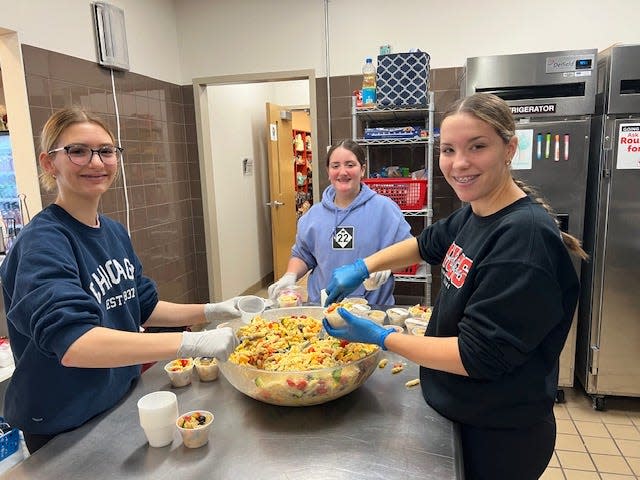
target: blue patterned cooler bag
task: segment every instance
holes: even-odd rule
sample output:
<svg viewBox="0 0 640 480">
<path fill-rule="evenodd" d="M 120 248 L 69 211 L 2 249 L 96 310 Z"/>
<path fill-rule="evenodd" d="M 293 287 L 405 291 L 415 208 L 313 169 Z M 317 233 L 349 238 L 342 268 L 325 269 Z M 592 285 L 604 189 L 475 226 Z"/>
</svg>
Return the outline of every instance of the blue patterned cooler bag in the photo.
<svg viewBox="0 0 640 480">
<path fill-rule="evenodd" d="M 429 76 L 429 66 L 430 56 L 425 52 L 400 53 L 377 56 L 376 84 L 377 104 L 381 107 L 410 106 L 414 107 L 427 105 L 427 95 Z"/>
</svg>

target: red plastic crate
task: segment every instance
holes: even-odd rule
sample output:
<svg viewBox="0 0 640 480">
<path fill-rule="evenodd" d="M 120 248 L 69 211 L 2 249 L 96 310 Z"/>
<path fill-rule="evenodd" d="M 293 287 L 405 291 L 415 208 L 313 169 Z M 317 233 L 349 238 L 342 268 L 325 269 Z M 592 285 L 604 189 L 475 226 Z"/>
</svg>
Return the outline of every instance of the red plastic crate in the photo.
<svg viewBox="0 0 640 480">
<path fill-rule="evenodd" d="M 421 210 L 425 204 L 426 193 L 427 189 L 427 179 L 393 178 L 371 178 L 369 179 L 362 179 L 364 183 L 377 193 L 388 197 L 395 201 L 402 210 Z"/>
<path fill-rule="evenodd" d="M 419 265 L 420 264 L 414 264 L 399 270 L 398 270 L 391 272 L 395 275 L 416 275 Z"/>
</svg>

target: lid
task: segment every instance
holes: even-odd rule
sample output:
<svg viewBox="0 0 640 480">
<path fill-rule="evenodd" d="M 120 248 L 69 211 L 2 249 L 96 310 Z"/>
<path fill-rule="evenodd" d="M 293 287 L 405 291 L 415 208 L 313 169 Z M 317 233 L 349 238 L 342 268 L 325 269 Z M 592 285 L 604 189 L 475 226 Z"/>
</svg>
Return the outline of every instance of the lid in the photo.
<svg viewBox="0 0 640 480">
<path fill-rule="evenodd" d="M 373 58 L 367 57 L 365 61 L 367 62 L 365 63 L 372 63 L 372 59 Z"/>
</svg>

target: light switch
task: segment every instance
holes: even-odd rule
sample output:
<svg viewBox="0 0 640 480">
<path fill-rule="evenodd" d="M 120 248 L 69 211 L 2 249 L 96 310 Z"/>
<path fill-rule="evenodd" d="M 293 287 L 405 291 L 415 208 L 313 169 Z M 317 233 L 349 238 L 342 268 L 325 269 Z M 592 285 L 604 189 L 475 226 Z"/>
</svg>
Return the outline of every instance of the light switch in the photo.
<svg viewBox="0 0 640 480">
<path fill-rule="evenodd" d="M 248 176 L 253 175 L 253 159 L 247 157 L 243 157 L 242 160 L 242 167 L 243 175 Z"/>
</svg>

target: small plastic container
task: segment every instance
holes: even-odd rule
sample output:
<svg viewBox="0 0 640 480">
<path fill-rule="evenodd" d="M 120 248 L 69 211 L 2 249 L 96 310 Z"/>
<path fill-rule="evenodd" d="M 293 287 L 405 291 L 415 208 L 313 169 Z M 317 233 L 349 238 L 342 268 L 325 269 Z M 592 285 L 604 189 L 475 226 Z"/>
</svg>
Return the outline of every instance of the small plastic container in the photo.
<svg viewBox="0 0 640 480">
<path fill-rule="evenodd" d="M 345 322 L 338 312 L 338 307 L 343 307 L 353 314 L 362 317 L 368 318 L 368 313 L 371 309 L 369 305 L 361 304 L 356 304 L 350 303 L 345 301 L 338 304 L 332 304 L 323 311 L 324 316 L 333 328 L 344 328 Z"/>
<path fill-rule="evenodd" d="M 407 327 L 407 332 L 411 333 L 412 329 L 419 327 L 425 329 L 426 329 L 429 322 L 427 322 L 423 321 L 418 318 L 408 317 L 410 318 L 406 318 L 404 322 L 404 326 Z"/>
<path fill-rule="evenodd" d="M 262 314 L 266 307 L 264 299 L 260 297 L 252 295 L 247 295 L 249 296 L 244 296 L 238 300 L 237 307 L 240 312 L 243 323 L 249 324 L 254 317 Z"/>
<path fill-rule="evenodd" d="M 200 381 L 204 382 L 208 382 L 213 381 L 217 379 L 219 374 L 219 369 L 217 361 L 215 358 L 207 357 L 199 357 L 194 360 L 194 364 Z"/>
<path fill-rule="evenodd" d="M 194 410 L 180 416 L 176 421 L 176 425 L 182 437 L 183 443 L 187 448 L 198 448 L 208 443 L 210 430 L 215 416 L 211 412 L 204 410 Z"/>
<path fill-rule="evenodd" d="M 431 307 L 424 306 L 417 304 L 407 309 L 411 317 L 427 322 L 430 320 L 432 309 Z"/>
<path fill-rule="evenodd" d="M 194 365 L 193 359 L 189 358 L 180 358 L 167 363 L 164 368 L 170 379 L 171 383 L 174 387 L 183 387 L 191 384 Z"/>
<path fill-rule="evenodd" d="M 342 301 L 346 303 L 357 304 L 368 305 L 368 302 L 366 298 L 360 297 L 351 297 L 343 299 L 345 300 Z"/>
<path fill-rule="evenodd" d="M 410 315 L 408 310 L 404 308 L 398 307 L 393 307 L 386 311 L 390 324 L 395 325 L 402 327 L 405 319 L 409 318 Z"/>
<path fill-rule="evenodd" d="M 384 325 L 387 315 L 384 311 L 380 310 L 370 310 L 367 315 L 369 319 L 376 323 L 380 325 Z"/>
<path fill-rule="evenodd" d="M 297 285 L 287 287 L 281 290 L 278 294 L 276 301 L 279 307 L 282 308 L 293 307 L 302 305 L 302 287 Z"/>
<path fill-rule="evenodd" d="M 416 327 L 412 327 L 409 331 L 412 335 L 419 336 L 425 336 L 426 330 L 426 326 L 414 326 Z"/>
</svg>

